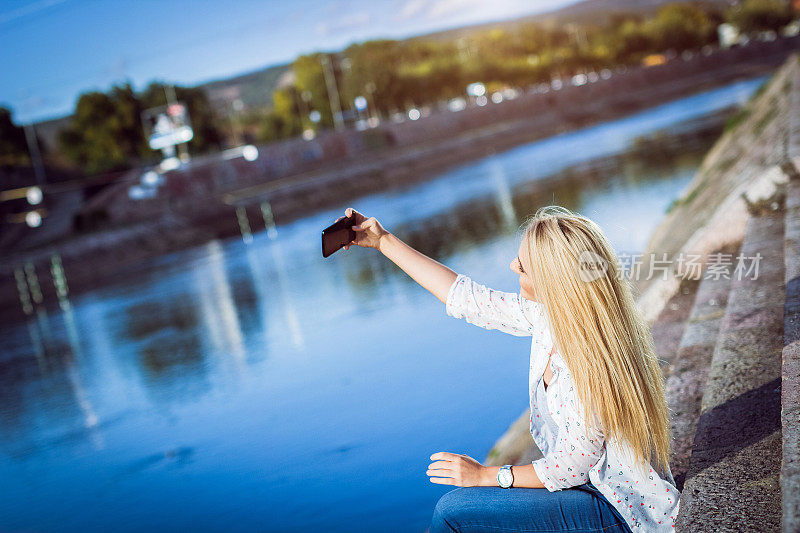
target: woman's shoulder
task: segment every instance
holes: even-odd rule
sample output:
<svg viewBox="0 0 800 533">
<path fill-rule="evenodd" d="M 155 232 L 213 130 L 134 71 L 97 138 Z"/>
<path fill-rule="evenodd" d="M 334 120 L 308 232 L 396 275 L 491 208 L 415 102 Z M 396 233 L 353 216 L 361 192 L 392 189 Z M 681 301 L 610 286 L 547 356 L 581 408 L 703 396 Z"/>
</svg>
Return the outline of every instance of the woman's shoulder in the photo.
<svg viewBox="0 0 800 533">
<path fill-rule="evenodd" d="M 519 293 L 514 293 L 516 297 L 518 297 L 521 306 L 529 312 L 534 313 L 541 316 L 545 316 L 544 308 L 543 304 L 537 301 L 532 300 L 525 298 Z"/>
</svg>

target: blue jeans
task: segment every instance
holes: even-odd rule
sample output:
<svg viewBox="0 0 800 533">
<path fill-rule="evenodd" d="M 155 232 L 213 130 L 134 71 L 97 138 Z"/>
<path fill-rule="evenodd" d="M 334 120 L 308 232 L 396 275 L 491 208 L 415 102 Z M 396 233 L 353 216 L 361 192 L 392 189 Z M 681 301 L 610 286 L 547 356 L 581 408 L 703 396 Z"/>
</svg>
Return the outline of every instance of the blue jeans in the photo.
<svg viewBox="0 0 800 533">
<path fill-rule="evenodd" d="M 568 531 L 577 532 L 632 533 L 619 513 L 605 498 L 593 484 L 587 483 L 573 488 L 551 492 L 545 488 L 513 488 L 505 489 L 498 487 L 459 487 L 444 494 L 435 507 L 429 533 L 473 532 L 551 532 Z"/>
</svg>

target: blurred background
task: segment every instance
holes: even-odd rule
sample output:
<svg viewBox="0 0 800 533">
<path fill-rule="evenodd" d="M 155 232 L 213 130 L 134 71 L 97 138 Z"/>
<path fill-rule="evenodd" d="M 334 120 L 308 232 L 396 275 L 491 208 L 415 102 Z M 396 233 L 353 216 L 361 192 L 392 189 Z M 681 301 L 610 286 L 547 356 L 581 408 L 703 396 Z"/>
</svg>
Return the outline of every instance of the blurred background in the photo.
<svg viewBox="0 0 800 533">
<path fill-rule="evenodd" d="M 306 531 L 424 531 L 438 498 L 453 487 L 432 484 L 425 473 L 433 452 L 465 453 L 481 461 L 527 402 L 529 340 L 481 330 L 446 317 L 443 305 L 377 252 L 354 248 L 322 259 L 319 233 L 352 205 L 428 256 L 499 290 L 518 291 L 517 277 L 507 268 L 517 251 L 519 223 L 538 207 L 555 202 L 594 218 L 607 233 L 621 257 L 644 251 L 651 233 L 685 188 L 718 138 L 743 120 L 741 108 L 800 44 L 800 1 L 442 0 L 260 2 L 11 0 L 0 5 L 0 478 L 0 530 L 72 531 L 164 529 Z"/>
</svg>

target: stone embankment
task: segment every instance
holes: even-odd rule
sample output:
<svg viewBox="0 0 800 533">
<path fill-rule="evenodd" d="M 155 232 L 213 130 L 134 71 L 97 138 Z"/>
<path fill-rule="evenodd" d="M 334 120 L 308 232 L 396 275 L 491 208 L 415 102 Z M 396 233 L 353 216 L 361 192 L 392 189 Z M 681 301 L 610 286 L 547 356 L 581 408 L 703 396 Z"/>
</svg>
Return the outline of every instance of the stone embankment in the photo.
<svg viewBox="0 0 800 533">
<path fill-rule="evenodd" d="M 655 345 L 663 369 L 672 429 L 671 469 L 682 495 L 677 530 L 691 532 L 800 531 L 800 171 L 800 54 L 793 54 L 737 116 L 736 126 L 726 131 L 706 157 L 697 174 L 652 235 L 635 284 L 640 309 L 651 324 Z M 541 456 L 529 434 L 529 413 L 527 409 L 490 451 L 485 464 L 521 464 Z M 697 263 L 681 263 L 690 258 Z"/>
</svg>

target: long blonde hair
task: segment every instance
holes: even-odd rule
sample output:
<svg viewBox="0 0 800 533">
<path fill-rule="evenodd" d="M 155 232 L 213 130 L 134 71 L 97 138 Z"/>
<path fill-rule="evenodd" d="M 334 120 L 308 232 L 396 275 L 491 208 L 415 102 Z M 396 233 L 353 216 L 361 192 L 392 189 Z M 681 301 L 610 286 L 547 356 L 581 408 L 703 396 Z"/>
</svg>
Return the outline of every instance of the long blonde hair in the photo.
<svg viewBox="0 0 800 533">
<path fill-rule="evenodd" d="M 572 375 L 585 410 L 586 426 L 600 429 L 606 437 L 629 445 L 639 466 L 648 462 L 663 473 L 668 471 L 670 448 L 669 414 L 664 393 L 664 379 L 654 348 L 651 331 L 636 307 L 629 279 L 620 274 L 621 266 L 609 241 L 594 221 L 560 206 L 547 206 L 540 208 L 523 223 L 523 237 L 527 243 L 529 262 L 525 269 L 530 275 L 537 299 L 545 308 L 555 342 Z"/>
</svg>

